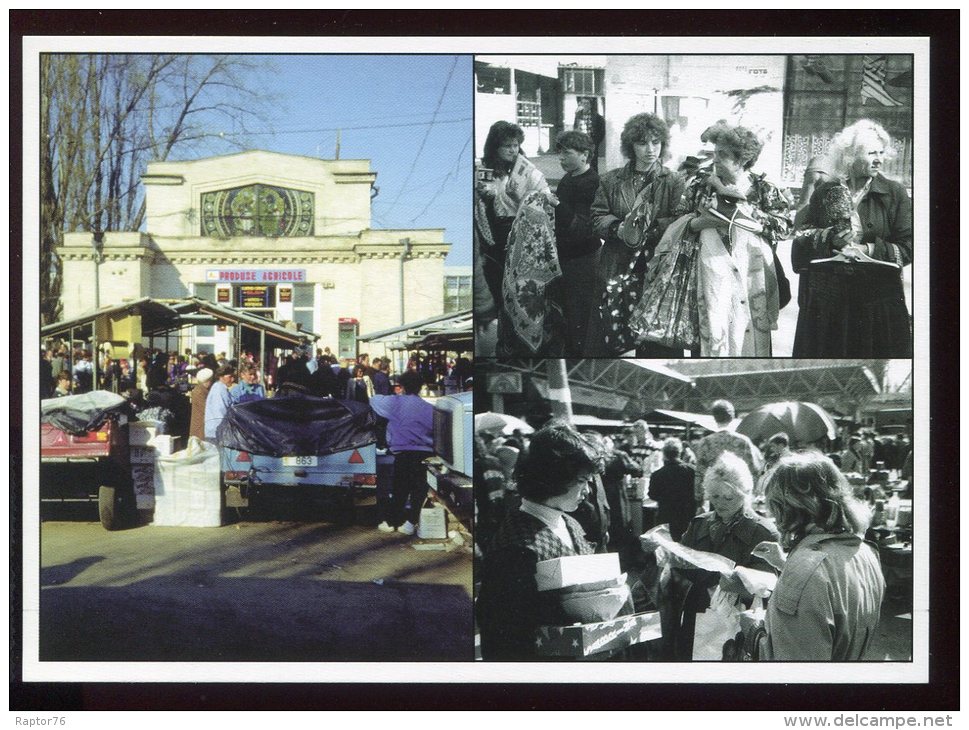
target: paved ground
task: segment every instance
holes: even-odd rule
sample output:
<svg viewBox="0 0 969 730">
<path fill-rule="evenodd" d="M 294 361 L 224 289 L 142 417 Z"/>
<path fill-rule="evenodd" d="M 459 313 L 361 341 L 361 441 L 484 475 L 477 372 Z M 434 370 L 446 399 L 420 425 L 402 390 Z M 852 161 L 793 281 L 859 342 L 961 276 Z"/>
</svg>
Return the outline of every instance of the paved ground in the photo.
<svg viewBox="0 0 969 730">
<path fill-rule="evenodd" d="M 472 659 L 472 556 L 466 547 L 447 552 L 414 550 L 415 538 L 381 534 L 371 527 L 342 527 L 326 522 L 244 521 L 218 528 L 141 527 L 109 534 L 94 521 L 44 522 L 41 533 L 41 660 L 161 661 L 390 661 L 401 660 L 458 661 Z"/>
</svg>

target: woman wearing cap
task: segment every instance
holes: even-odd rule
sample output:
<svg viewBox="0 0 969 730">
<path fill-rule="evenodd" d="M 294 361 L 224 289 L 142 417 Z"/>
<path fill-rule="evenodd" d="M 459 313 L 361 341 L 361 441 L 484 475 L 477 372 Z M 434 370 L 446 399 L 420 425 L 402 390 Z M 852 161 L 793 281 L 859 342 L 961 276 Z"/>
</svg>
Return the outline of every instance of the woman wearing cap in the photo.
<svg viewBox="0 0 969 730">
<path fill-rule="evenodd" d="M 852 497 L 847 481 L 830 459 L 817 452 L 802 452 L 783 457 L 770 475 L 766 487 L 767 503 L 781 533 L 786 556 L 774 545 L 772 562 L 784 564 L 767 608 L 766 620 L 762 623 L 742 617 L 746 650 L 752 657 L 765 660 L 810 661 L 851 661 L 862 660 L 875 637 L 885 585 L 879 559 L 875 551 L 862 540 L 870 519 L 866 508 Z"/>
<path fill-rule="evenodd" d="M 190 395 L 191 414 L 189 435 L 204 441 L 205 409 L 206 401 L 214 372 L 208 368 L 201 368 L 196 375 L 196 384 Z"/>
<path fill-rule="evenodd" d="M 628 118 L 620 137 L 620 150 L 627 163 L 602 175 L 591 209 L 593 227 L 603 243 L 596 266 L 597 282 L 586 342 L 586 354 L 592 356 L 617 356 L 623 353 L 617 345 L 615 331 L 623 324 L 599 310 L 606 288 L 628 269 L 640 252 L 647 261 L 666 229 L 673 220 L 674 210 L 684 190 L 683 177 L 662 164 L 669 158 L 669 129 L 664 120 L 652 114 L 640 113 Z M 637 355 L 643 357 L 662 357 L 681 356 L 683 351 L 647 343 L 637 348 Z"/>
<path fill-rule="evenodd" d="M 521 459 L 516 470 L 517 488 L 522 498 L 520 509 L 507 512 L 484 554 L 481 572 L 481 586 L 475 614 L 481 634 L 481 657 L 487 660 L 519 660 L 535 658 L 535 632 L 539 626 L 569 624 L 549 595 L 538 592 L 536 577 L 537 562 L 567 556 L 592 554 L 595 548 L 585 539 L 583 527 L 566 513 L 575 511 L 589 488 L 590 479 L 602 470 L 602 456 L 588 440 L 564 422 L 553 421 L 532 435 L 527 456 Z"/>
<path fill-rule="evenodd" d="M 776 329 L 780 305 L 779 279 L 784 273 L 777 270 L 775 252 L 777 243 L 791 234 L 790 202 L 784 193 L 763 175 L 752 171 L 764 145 L 752 131 L 744 127 L 718 123 L 704 132 L 704 138 L 715 145 L 713 171 L 690 180 L 677 212 L 693 214 L 685 227 L 684 238 L 693 237 L 700 245 L 697 287 L 701 355 L 719 357 L 748 356 L 771 356 L 771 331 Z"/>
<path fill-rule="evenodd" d="M 901 358 L 912 357 L 911 325 L 901 282 L 900 269 L 912 262 L 912 203 L 904 186 L 883 176 L 883 165 L 894 153 L 890 137 L 878 123 L 862 119 L 834 136 L 828 154 L 836 179 L 816 187 L 792 245 L 793 269 L 800 274 L 798 319 L 793 352 L 794 357 L 860 357 Z M 845 267 L 832 262 L 811 266 L 812 262 L 840 255 L 846 258 L 867 259 L 894 264 Z"/>
</svg>

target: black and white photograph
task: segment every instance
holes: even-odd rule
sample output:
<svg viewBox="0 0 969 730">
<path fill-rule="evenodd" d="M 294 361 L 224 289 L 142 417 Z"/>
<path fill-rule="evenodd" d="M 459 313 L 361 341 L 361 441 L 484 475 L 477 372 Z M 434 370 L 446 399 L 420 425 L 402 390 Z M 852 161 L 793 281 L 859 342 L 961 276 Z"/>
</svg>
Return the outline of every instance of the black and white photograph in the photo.
<svg viewBox="0 0 969 730">
<path fill-rule="evenodd" d="M 693 55 L 475 56 L 475 212 L 477 354 L 481 356 L 655 357 L 912 357 L 913 164 L 913 55 L 885 53 L 740 55 L 706 55 L 699 49 Z"/>
<path fill-rule="evenodd" d="M 482 661 L 797 662 L 907 662 L 913 650 L 913 521 L 921 517 L 913 512 L 913 466 L 911 361 L 904 360 L 697 359 L 693 360 L 594 359 L 507 359 L 479 365 L 475 422 L 476 540 L 476 649 Z"/>
</svg>

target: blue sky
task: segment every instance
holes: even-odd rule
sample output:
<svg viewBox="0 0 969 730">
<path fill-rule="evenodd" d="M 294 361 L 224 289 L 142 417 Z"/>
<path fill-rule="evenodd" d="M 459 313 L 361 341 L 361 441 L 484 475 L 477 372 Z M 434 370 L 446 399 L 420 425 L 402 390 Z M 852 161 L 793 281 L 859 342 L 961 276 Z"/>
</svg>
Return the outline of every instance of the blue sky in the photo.
<svg viewBox="0 0 969 730">
<path fill-rule="evenodd" d="M 243 81 L 273 96 L 269 111 L 272 131 L 249 135 L 250 147 L 280 152 L 333 159 L 338 128 L 342 159 L 370 159 L 379 192 L 372 205 L 373 228 L 446 228 L 446 240 L 453 245 L 446 265 L 471 265 L 472 93 L 472 56 L 438 55 L 275 55 L 247 57 L 251 60 L 264 60 L 268 68 Z"/>
</svg>

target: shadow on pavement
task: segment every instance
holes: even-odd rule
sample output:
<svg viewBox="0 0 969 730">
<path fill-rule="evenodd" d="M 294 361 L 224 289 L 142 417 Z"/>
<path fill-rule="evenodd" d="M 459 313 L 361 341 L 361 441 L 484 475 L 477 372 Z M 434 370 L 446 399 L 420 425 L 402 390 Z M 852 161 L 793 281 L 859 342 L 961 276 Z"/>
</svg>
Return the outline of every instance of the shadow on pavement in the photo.
<svg viewBox="0 0 969 730">
<path fill-rule="evenodd" d="M 470 661 L 473 657 L 471 600 L 461 586 L 405 583 L 388 580 L 382 584 L 301 579 L 226 578 L 209 575 L 202 582 L 185 575 L 147 579 L 122 587 L 49 587 L 42 591 L 40 610 L 40 660 L 45 661 L 183 661 L 200 662 L 233 661 Z M 71 568 L 79 561 L 58 568 Z"/>
</svg>

